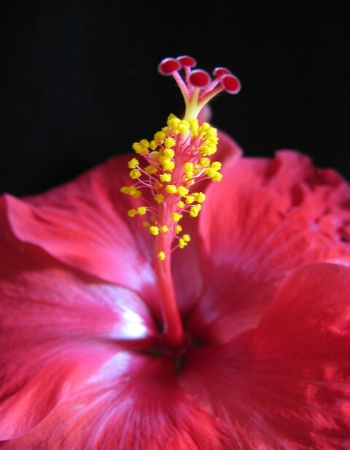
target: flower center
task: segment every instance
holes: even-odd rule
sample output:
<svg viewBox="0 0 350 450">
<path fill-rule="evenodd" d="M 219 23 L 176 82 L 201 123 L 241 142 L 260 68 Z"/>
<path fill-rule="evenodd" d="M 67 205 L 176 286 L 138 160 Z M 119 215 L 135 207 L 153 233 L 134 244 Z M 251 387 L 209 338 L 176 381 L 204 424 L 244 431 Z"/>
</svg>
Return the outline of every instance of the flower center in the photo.
<svg viewBox="0 0 350 450">
<path fill-rule="evenodd" d="M 196 188 L 200 181 L 207 179 L 217 182 L 221 180 L 221 162 L 211 160 L 217 149 L 217 130 L 207 123 L 199 123 L 197 116 L 205 105 L 216 95 L 224 90 L 230 93 L 237 93 L 240 89 L 240 81 L 225 68 L 218 68 L 213 71 L 214 80 L 204 70 L 191 70 L 197 64 L 192 57 L 183 56 L 176 59 L 168 58 L 161 62 L 158 69 L 162 75 L 172 75 L 181 90 L 185 103 L 185 112 L 182 120 L 171 113 L 164 128 L 155 133 L 152 140 L 142 140 L 133 144 L 133 149 L 137 155 L 128 162 L 132 184 L 121 188 L 123 193 L 139 200 L 139 206 L 127 212 L 131 218 L 139 215 L 144 216 L 143 226 L 148 229 L 154 240 L 154 266 L 161 298 L 161 305 L 163 320 L 163 334 L 169 348 L 180 350 L 185 345 L 186 339 L 176 299 L 171 270 L 171 253 L 177 248 L 182 249 L 187 246 L 191 239 L 189 234 L 183 231 L 180 223 L 185 213 L 194 219 L 198 216 L 206 195 Z"/>
</svg>

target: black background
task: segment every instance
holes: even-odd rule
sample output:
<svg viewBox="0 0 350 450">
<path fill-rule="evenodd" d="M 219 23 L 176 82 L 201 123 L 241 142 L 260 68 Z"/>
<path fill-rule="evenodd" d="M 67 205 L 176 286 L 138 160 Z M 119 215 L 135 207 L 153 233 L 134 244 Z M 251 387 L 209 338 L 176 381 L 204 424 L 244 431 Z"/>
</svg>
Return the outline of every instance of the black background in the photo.
<svg viewBox="0 0 350 450">
<path fill-rule="evenodd" d="M 161 77 L 156 71 L 159 61 L 166 56 L 192 55 L 198 60 L 198 66 L 210 71 L 216 66 L 227 66 L 240 78 L 243 88 L 237 96 L 221 95 L 212 102 L 214 124 L 231 134 L 249 156 L 272 156 L 275 150 L 282 148 L 294 148 L 310 155 L 318 166 L 335 168 L 350 179 L 349 106 L 350 99 L 349 82 L 350 17 L 346 1 L 244 1 L 180 2 L 104 0 L 0 1 L 2 22 L 1 103 L 2 112 L 1 131 L 0 191 L 20 196 L 36 193 L 62 183 L 114 155 L 130 151 L 132 142 L 149 137 L 163 125 L 169 112 L 182 113 L 182 102 L 180 94 L 172 79 Z"/>
</svg>

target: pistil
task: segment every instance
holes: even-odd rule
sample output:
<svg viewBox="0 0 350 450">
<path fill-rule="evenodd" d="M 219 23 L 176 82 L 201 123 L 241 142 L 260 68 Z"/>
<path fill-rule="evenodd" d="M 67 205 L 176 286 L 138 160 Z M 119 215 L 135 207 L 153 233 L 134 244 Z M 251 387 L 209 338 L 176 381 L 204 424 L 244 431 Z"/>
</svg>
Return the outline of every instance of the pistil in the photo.
<svg viewBox="0 0 350 450">
<path fill-rule="evenodd" d="M 180 314 L 177 303 L 171 270 L 171 260 L 170 253 L 171 243 L 168 236 L 163 234 L 156 237 L 154 243 L 154 250 L 155 272 L 160 293 L 161 303 L 161 307 L 163 322 L 163 334 L 166 347 L 170 347 L 170 349 L 181 349 L 185 340 L 185 336 Z"/>
</svg>

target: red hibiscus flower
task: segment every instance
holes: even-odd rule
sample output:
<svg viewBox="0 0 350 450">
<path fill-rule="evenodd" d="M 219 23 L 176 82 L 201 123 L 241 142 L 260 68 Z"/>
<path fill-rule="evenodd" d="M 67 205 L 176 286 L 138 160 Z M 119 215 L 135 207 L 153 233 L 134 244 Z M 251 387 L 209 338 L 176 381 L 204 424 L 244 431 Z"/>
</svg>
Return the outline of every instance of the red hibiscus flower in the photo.
<svg viewBox="0 0 350 450">
<path fill-rule="evenodd" d="M 193 121 L 205 103 L 219 90 L 239 91 L 239 81 L 224 68 L 216 69 L 213 82 L 205 72 L 193 70 L 193 58 L 165 59 L 159 70 L 176 78 L 186 99 L 186 114 L 181 120 L 171 115 L 165 128 L 150 141 L 133 144 L 138 158 L 116 157 L 60 188 L 23 200 L 6 195 L 0 199 L 0 282 L 1 302 L 0 331 L 1 364 L 0 375 L 0 449 L 60 450 L 254 449 L 349 449 L 350 436 L 350 187 L 335 171 L 315 169 L 308 158 L 293 151 L 279 151 L 273 160 L 262 158 L 237 158 L 241 151 L 229 137 L 219 132 L 218 161 L 209 161 L 216 141 L 211 126 Z M 178 75 L 183 68 L 185 81 Z"/>
</svg>

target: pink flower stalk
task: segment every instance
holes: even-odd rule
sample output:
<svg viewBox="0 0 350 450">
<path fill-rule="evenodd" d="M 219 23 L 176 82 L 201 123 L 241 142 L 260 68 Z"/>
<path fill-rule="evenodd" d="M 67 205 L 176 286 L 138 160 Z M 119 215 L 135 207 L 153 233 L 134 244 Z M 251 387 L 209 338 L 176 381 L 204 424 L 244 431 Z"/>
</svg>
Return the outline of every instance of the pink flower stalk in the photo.
<svg viewBox="0 0 350 450">
<path fill-rule="evenodd" d="M 215 161 L 210 160 L 216 149 L 215 131 L 211 126 L 195 119 L 205 105 L 218 91 L 239 92 L 240 82 L 225 68 L 216 69 L 213 81 L 205 71 L 192 70 L 196 62 L 188 56 L 162 61 L 159 71 L 175 77 L 185 98 L 186 110 L 183 120 L 172 116 L 153 140 L 134 143 L 137 158 L 118 156 L 67 184 L 41 195 L 20 199 L 5 194 L 0 200 L 0 283 L 1 301 L 0 330 L 0 448 L 20 450 L 141 450 L 312 449 L 350 449 L 350 187 L 335 171 L 316 169 L 307 157 L 293 151 L 278 151 L 274 159 L 240 157 L 240 148 L 221 131 Z"/>
</svg>

